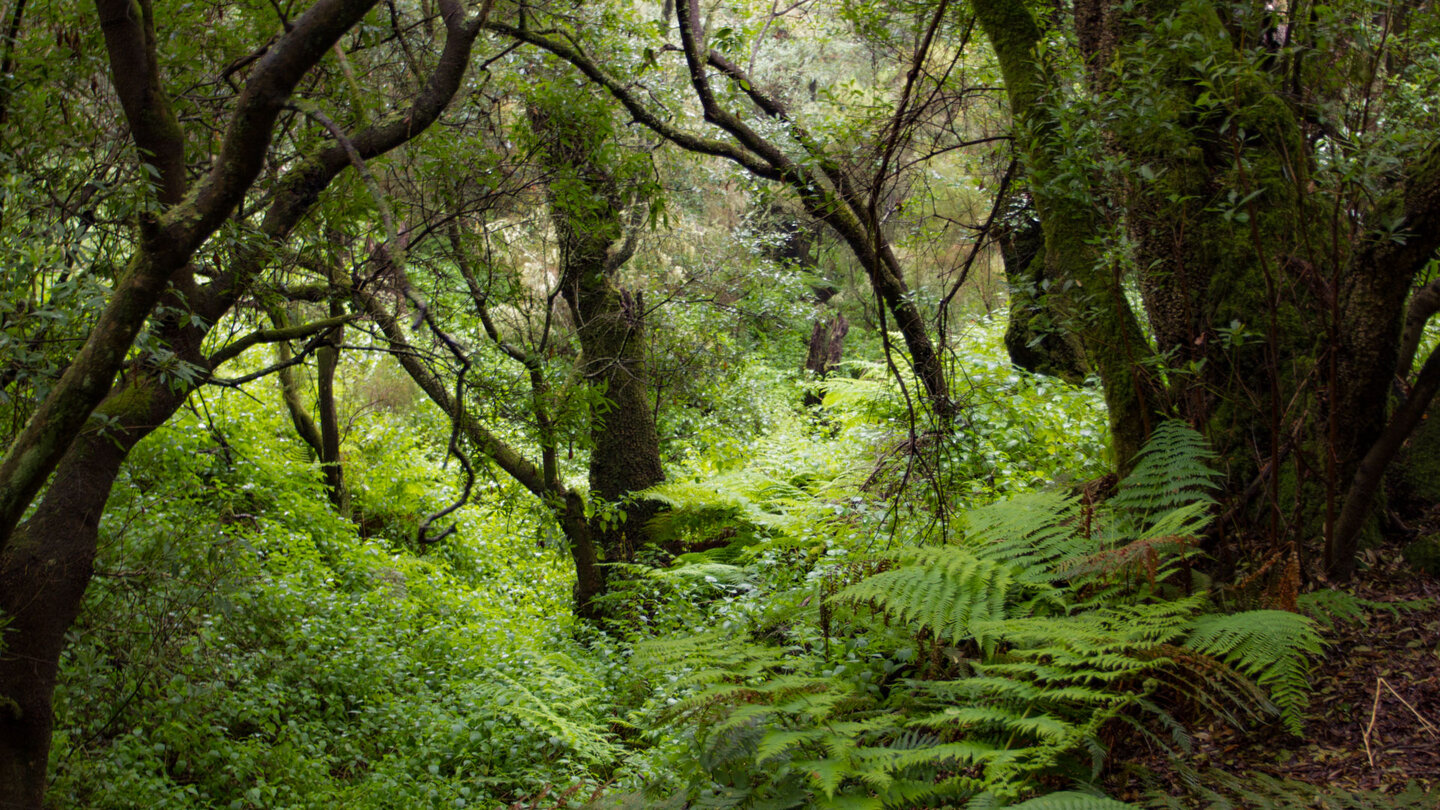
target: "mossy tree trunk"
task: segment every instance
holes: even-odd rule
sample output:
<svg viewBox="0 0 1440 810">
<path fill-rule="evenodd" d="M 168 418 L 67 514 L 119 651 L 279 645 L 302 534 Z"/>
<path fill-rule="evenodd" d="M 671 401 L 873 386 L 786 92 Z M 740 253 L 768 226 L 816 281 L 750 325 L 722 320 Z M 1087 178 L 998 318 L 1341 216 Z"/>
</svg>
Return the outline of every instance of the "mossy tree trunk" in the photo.
<svg viewBox="0 0 1440 810">
<path fill-rule="evenodd" d="M 1050 285 L 1048 303 L 1056 323 L 1075 337 L 1087 364 L 1098 373 L 1104 386 L 1113 448 L 1118 465 L 1124 470 L 1145 441 L 1159 405 L 1158 387 L 1145 363 L 1153 356 L 1123 292 L 1120 266 L 1106 260 L 1095 241 L 1108 225 L 1089 190 L 1081 185 L 1070 164 L 1076 144 L 1059 127 L 1056 105 L 1062 103 L 1056 84 L 1034 55 L 1043 33 L 1025 5 L 1004 0 L 973 0 L 975 15 L 998 57 L 1029 181 L 1029 187 L 1044 238 L 1042 255 Z"/>
<path fill-rule="evenodd" d="M 635 500 L 633 494 L 664 481 L 649 383 L 649 350 L 643 294 L 621 288 L 616 275 L 634 251 L 635 232 L 626 237 L 626 207 L 645 204 L 650 168 L 642 162 L 627 159 L 615 148 L 612 115 L 607 107 L 586 94 L 536 95 L 528 109 L 529 120 L 540 147 L 538 155 L 545 169 L 552 220 L 560 247 L 560 289 L 576 328 L 581 349 L 580 370 L 601 397 L 591 406 L 589 475 L 592 518 L 590 529 L 606 562 L 631 562 L 657 506 L 653 501 Z"/>
<path fill-rule="evenodd" d="M 1102 134 L 1089 140 L 1059 137 L 1058 110 L 1068 91 L 1034 55 L 1041 31 L 1023 5 L 978 0 L 973 5 L 1001 63 L 1042 229 L 1056 318 L 1077 336 L 1105 385 L 1117 453 L 1122 460 L 1145 434 L 1135 427 L 1162 411 L 1182 416 L 1203 429 L 1224 461 L 1233 524 L 1221 528 L 1239 539 L 1229 556 L 1257 560 L 1276 553 L 1297 553 L 1311 567 L 1342 578 L 1353 570 L 1355 535 L 1373 495 L 1398 422 L 1387 419 L 1405 301 L 1416 274 L 1436 250 L 1440 172 L 1433 143 L 1378 202 L 1316 189 L 1315 131 L 1305 118 L 1305 29 L 1296 21 L 1294 52 L 1275 54 L 1271 19 L 1254 4 L 1177 0 L 1138 4 L 1079 0 L 1073 12 L 1091 103 L 1105 121 Z M 1096 245 L 1108 231 L 1112 245 L 1124 238 L 1128 277 L 1135 279 L 1154 343 L 1154 353 L 1137 337 L 1118 267 L 1108 280 Z M 1399 238 L 1383 239 L 1384 223 L 1404 222 Z M 1111 166 L 1109 187 L 1086 179 L 1107 176 L 1100 164 Z"/>
<path fill-rule="evenodd" d="M 1045 235 L 1040 222 L 1035 217 L 1033 206 L 1027 204 L 998 224 L 996 235 L 1009 294 L 1009 318 L 1004 338 L 1007 354 L 1015 365 L 1033 373 L 1055 376 L 1075 384 L 1082 382 L 1088 372 L 1074 335 L 1053 322 L 1047 302 L 1051 282 L 1048 278 L 1044 251 Z"/>
</svg>

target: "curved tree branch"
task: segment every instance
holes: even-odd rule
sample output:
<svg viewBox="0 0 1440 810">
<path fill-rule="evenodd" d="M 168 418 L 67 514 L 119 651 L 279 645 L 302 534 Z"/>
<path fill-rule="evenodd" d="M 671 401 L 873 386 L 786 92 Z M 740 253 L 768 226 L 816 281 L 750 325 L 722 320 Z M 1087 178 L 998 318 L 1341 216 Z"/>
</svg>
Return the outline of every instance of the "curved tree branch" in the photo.
<svg viewBox="0 0 1440 810">
<path fill-rule="evenodd" d="M 185 268 L 195 250 L 222 224 L 259 173 L 272 136 L 272 126 L 294 87 L 336 41 L 366 13 L 376 0 L 317 0 L 258 63 L 240 96 L 215 164 L 207 180 L 195 191 L 157 217 L 141 219 L 141 243 L 80 351 L 0 460 L 0 550 L 9 542 L 13 529 L 99 403 L 106 396 L 134 340 L 175 273 Z M 127 34 L 123 38 L 122 65 L 135 56 L 132 18 L 124 16 Z M 99 8 L 103 20 L 116 25 L 112 7 L 104 0 Z"/>
<path fill-rule="evenodd" d="M 1423 337 L 1425 326 L 1434 315 L 1440 311 L 1440 280 L 1434 280 L 1412 294 L 1405 316 L 1398 359 L 1395 371 L 1397 377 L 1402 380 L 1407 379 L 1412 371 L 1416 354 Z"/>
</svg>

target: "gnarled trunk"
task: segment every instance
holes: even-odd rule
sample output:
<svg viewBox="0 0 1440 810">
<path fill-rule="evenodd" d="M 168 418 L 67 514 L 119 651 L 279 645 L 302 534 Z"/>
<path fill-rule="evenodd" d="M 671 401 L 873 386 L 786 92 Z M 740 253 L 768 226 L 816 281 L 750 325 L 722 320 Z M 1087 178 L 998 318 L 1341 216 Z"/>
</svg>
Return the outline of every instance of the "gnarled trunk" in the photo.
<svg viewBox="0 0 1440 810">
<path fill-rule="evenodd" d="M 1324 189 L 1314 143 L 1328 134 L 1307 129 L 1302 63 L 1309 44 L 1298 39 L 1293 53 L 1280 52 L 1253 3 L 1169 2 L 1136 5 L 1104 0 L 1078 0 L 1074 19 L 1092 97 L 1102 106 L 1105 134 L 1084 144 L 1059 136 L 1057 110 L 1067 89 L 1036 58 L 1039 30 L 1021 5 L 975 0 L 976 15 L 1000 58 L 1043 232 L 1054 310 L 1081 343 L 1105 385 L 1119 460 L 1145 435 L 1135 427 L 1158 409 L 1178 412 L 1202 429 L 1222 458 L 1227 489 L 1231 560 L 1295 553 L 1340 578 L 1352 571 L 1356 536 L 1378 488 L 1379 476 L 1420 403 L 1415 398 L 1388 420 L 1404 303 L 1416 273 L 1440 245 L 1440 143 L 1407 168 L 1401 185 L 1377 199 L 1346 199 L 1344 187 Z M 1107 279 L 1095 244 L 1111 220 L 1124 225 L 1126 249 L 1155 344 L 1153 356 L 1136 336 L 1119 272 Z M 1074 182 L 1079 166 L 1096 182 L 1101 157 L 1130 169 L 1109 188 L 1085 189 Z M 1403 222 L 1398 239 L 1382 235 Z"/>
</svg>

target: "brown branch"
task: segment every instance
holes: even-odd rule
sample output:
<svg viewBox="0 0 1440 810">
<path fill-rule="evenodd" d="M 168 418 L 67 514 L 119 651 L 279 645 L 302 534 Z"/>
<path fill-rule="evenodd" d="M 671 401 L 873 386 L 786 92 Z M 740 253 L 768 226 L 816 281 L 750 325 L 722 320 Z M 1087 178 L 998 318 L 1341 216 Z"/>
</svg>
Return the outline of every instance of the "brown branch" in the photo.
<svg viewBox="0 0 1440 810">
<path fill-rule="evenodd" d="M 261 170 L 272 136 L 272 127 L 294 87 L 336 40 L 362 17 L 375 0 L 318 0 L 258 63 L 239 98 L 218 157 L 208 178 L 197 190 L 159 216 L 141 218 L 141 243 L 78 354 L 0 460 L 0 550 L 8 545 L 14 527 L 109 390 L 134 340 L 173 276 L 187 265 L 195 250 L 224 222 Z M 98 0 L 103 25 L 115 31 L 116 70 L 132 64 L 145 65 L 145 38 L 130 14 L 115 7 L 119 0 Z M 142 104 L 136 111 L 153 110 Z"/>
<path fill-rule="evenodd" d="M 441 380 L 427 369 L 415 353 L 394 315 L 370 291 L 356 290 L 354 295 L 364 311 L 380 328 L 398 361 L 411 378 L 452 421 L 475 448 L 537 497 L 564 496 L 563 487 L 558 491 L 551 488 L 541 470 L 481 424 L 452 394 Z"/>
<path fill-rule="evenodd" d="M 1408 397 L 1396 410 L 1384 430 L 1359 463 L 1350 484 L 1326 554 L 1326 564 L 1329 575 L 1343 581 L 1353 574 L 1359 534 L 1369 516 L 1374 497 L 1382 482 L 1385 469 L 1421 420 L 1440 386 L 1440 350 L 1427 357 Z"/>
<path fill-rule="evenodd" d="M 162 85 L 158 64 L 152 0 L 96 0 L 96 9 L 110 59 L 113 85 L 143 163 L 152 168 L 158 181 L 158 199 L 162 205 L 171 206 L 181 201 L 187 189 L 184 136 Z"/>
<path fill-rule="evenodd" d="M 1406 311 L 1399 354 L 1395 372 L 1399 380 L 1407 380 L 1412 370 L 1416 354 L 1423 338 L 1425 326 L 1436 313 L 1440 311 L 1440 280 L 1434 280 L 1422 287 L 1412 295 Z"/>
<path fill-rule="evenodd" d="M 633 119 L 663 138 L 688 151 L 729 159 L 759 177 L 774 180 L 782 179 L 780 173 L 765 161 L 732 143 L 704 137 L 680 128 L 663 119 L 641 102 L 628 86 L 602 69 L 596 62 L 578 48 L 537 32 L 494 21 L 486 22 L 487 29 L 533 45 L 551 53 L 570 63 L 588 78 L 607 90 L 626 110 Z"/>
<path fill-rule="evenodd" d="M 440 7 L 447 33 L 441 56 L 426 86 L 414 99 L 408 109 L 392 113 L 364 128 L 347 140 L 364 161 L 384 154 L 424 132 L 438 117 L 457 91 L 465 73 L 473 43 L 480 29 L 479 20 L 466 20 L 456 0 L 441 0 Z M 337 142 L 299 165 L 282 179 L 261 226 L 261 232 L 273 244 L 284 240 L 317 200 L 320 193 L 352 162 L 345 143 Z M 269 246 L 258 246 L 251 249 L 225 273 L 219 276 L 201 292 L 202 304 L 196 308 L 209 320 L 217 320 L 251 284 L 266 260 Z"/>
<path fill-rule="evenodd" d="M 209 366 L 215 368 L 236 357 L 251 347 L 262 344 L 300 339 L 341 326 L 355 319 L 357 315 L 350 314 L 302 324 L 253 331 L 218 350 L 208 358 Z"/>
</svg>

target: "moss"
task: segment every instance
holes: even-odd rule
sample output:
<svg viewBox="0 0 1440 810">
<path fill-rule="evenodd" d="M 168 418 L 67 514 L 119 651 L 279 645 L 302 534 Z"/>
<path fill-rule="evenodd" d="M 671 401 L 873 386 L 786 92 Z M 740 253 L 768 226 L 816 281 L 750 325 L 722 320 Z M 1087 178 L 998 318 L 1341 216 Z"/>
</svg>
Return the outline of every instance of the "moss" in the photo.
<svg viewBox="0 0 1440 810">
<path fill-rule="evenodd" d="M 96 414 L 106 419 L 130 420 L 144 417 L 152 407 L 154 392 L 143 378 L 125 383 L 113 389 L 110 393 L 95 410 Z"/>
<path fill-rule="evenodd" d="M 17 702 L 8 696 L 0 695 L 0 718 L 9 721 L 14 722 L 22 720 L 24 715 L 23 710 Z"/>
<path fill-rule="evenodd" d="M 1406 546 L 1402 551 L 1405 561 L 1418 571 L 1434 576 L 1440 576 L 1440 534 L 1431 534 L 1420 537 Z"/>
</svg>

